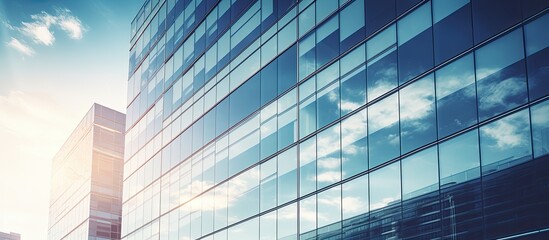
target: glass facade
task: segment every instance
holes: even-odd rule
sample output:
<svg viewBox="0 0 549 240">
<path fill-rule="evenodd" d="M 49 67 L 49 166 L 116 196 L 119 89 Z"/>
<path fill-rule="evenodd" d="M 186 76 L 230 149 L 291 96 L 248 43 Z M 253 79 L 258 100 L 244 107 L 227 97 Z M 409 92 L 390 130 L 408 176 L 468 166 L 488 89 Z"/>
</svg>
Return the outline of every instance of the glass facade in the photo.
<svg viewBox="0 0 549 240">
<path fill-rule="evenodd" d="M 547 67 L 549 63 L 549 36 L 543 26 L 549 24 L 548 1 L 436 0 L 393 1 L 357 0 L 147 0 L 132 23 L 123 194 L 122 239 L 132 240 L 151 239 L 417 239 L 488 239 L 521 236 L 547 238 L 549 225 L 549 137 Z"/>
<path fill-rule="evenodd" d="M 72 133 L 53 159 L 52 168 L 52 181 L 50 199 L 48 239 L 54 240 L 61 239 L 121 239 L 122 192 L 125 116 L 124 114 L 98 104 L 94 104 Z"/>
</svg>

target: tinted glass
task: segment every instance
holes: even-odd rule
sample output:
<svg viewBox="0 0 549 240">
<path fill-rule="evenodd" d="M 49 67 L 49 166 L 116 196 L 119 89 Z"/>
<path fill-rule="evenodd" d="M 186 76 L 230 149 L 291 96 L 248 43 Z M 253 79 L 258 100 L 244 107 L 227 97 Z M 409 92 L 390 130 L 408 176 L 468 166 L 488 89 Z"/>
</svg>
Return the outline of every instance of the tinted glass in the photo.
<svg viewBox="0 0 549 240">
<path fill-rule="evenodd" d="M 373 33 L 389 22 L 396 17 L 396 0 L 365 0 L 366 26 L 366 35 L 369 35 Z"/>
<path fill-rule="evenodd" d="M 278 150 L 277 145 L 277 109 L 277 105 L 276 101 L 267 106 L 261 110 L 261 125 L 260 129 L 261 133 L 261 159 L 269 156 L 274 153 Z"/>
<path fill-rule="evenodd" d="M 527 101 L 527 92 L 525 75 L 524 56 L 522 30 L 518 29 L 500 38 L 481 48 L 476 51 L 476 72 L 479 114 L 479 118 L 481 121 L 500 113 L 515 107 Z"/>
<path fill-rule="evenodd" d="M 277 158 L 275 157 L 264 163 L 260 165 L 260 172 L 261 170 L 260 176 L 261 180 L 260 181 L 260 210 L 263 211 L 267 210 L 273 207 L 277 206 Z"/>
<path fill-rule="evenodd" d="M 287 90 L 292 86 L 296 84 L 297 80 L 296 81 L 297 75 L 297 45 L 292 45 L 294 46 L 290 48 L 278 57 L 278 94 L 280 94 Z"/>
<path fill-rule="evenodd" d="M 299 80 L 303 79 L 310 74 L 316 70 L 316 61 L 315 40 L 315 36 L 317 35 L 313 32 L 307 36 L 303 38 L 299 41 Z"/>
<path fill-rule="evenodd" d="M 549 14 L 544 14 L 544 15 L 530 23 L 524 26 L 524 30 L 526 46 L 526 58 L 528 73 L 528 84 L 531 101 L 549 94 L 549 76 L 549 72 L 546 67 L 549 66 L 549 33 L 546 29 L 549 23 Z"/>
<path fill-rule="evenodd" d="M 438 130 L 439 138 L 441 138 L 470 126 L 477 122 L 477 115 L 476 92 L 474 69 L 474 62 L 473 55 L 469 54 L 436 71 L 436 81 L 437 113 Z"/>
<path fill-rule="evenodd" d="M 297 202 L 292 204 L 284 207 L 277 210 L 277 216 L 278 238 L 281 239 L 297 239 Z"/>
<path fill-rule="evenodd" d="M 480 139 L 482 167 L 483 174 L 487 174 L 492 172 L 501 170 L 532 159 L 532 153 L 529 114 L 527 109 L 508 116 L 486 125 L 480 128 Z"/>
<path fill-rule="evenodd" d="M 336 15 L 331 18 L 318 27 L 316 31 L 316 67 L 318 68 L 324 65 L 331 60 L 336 57 L 339 53 L 339 31 L 338 16 Z M 330 0 L 328 2 L 336 2 Z M 317 9 L 319 5 L 317 2 Z M 317 16 L 318 18 L 318 11 Z"/>
<path fill-rule="evenodd" d="M 260 98 L 258 90 L 260 86 L 260 79 L 258 74 L 247 81 L 231 94 L 230 99 L 230 125 L 233 125 L 251 113 L 259 108 L 260 104 Z"/>
<path fill-rule="evenodd" d="M 278 174 L 278 204 L 280 205 L 285 203 L 296 198 L 297 196 L 297 188 L 298 184 L 297 179 L 297 147 L 294 147 L 278 155 L 278 166 L 277 170 Z"/>
<path fill-rule="evenodd" d="M 317 128 L 321 128 L 332 122 L 340 117 L 340 96 L 339 79 L 338 81 L 339 73 L 339 66 L 338 62 L 336 62 L 319 73 L 317 74 L 316 78 L 317 102 L 316 100 L 317 108 Z"/>
<path fill-rule="evenodd" d="M 296 98 L 296 88 L 282 96 L 278 101 L 278 150 L 282 149 L 292 143 L 297 139 L 297 121 Z"/>
<path fill-rule="evenodd" d="M 404 88 L 400 92 L 400 126 L 402 154 L 408 152 L 416 148 L 433 141 L 437 139 L 436 126 L 435 103 L 434 83 L 433 74 L 431 74 L 426 77 L 415 82 Z"/>
<path fill-rule="evenodd" d="M 347 50 L 365 37 L 365 21 L 364 0 L 356 0 L 351 3 L 340 12 L 340 35 L 340 51 L 343 52 Z"/>
<path fill-rule="evenodd" d="M 473 3 L 473 13 L 474 35 L 475 43 L 478 43 L 487 39 L 492 36 L 509 27 L 521 20 L 521 10 L 520 1 L 512 0 L 475 0 Z"/>
<path fill-rule="evenodd" d="M 316 190 L 317 169 L 316 156 L 317 152 L 316 147 L 316 136 L 311 137 L 304 142 L 300 144 L 299 149 L 300 153 L 299 160 L 300 169 L 299 167 L 299 176 L 300 196 L 303 196 L 312 192 Z"/>
<path fill-rule="evenodd" d="M 318 234 L 321 239 L 323 234 L 336 235 L 341 228 L 341 186 L 335 186 L 325 191 L 318 193 L 317 198 L 317 214 Z"/>
<path fill-rule="evenodd" d="M 299 134 L 300 138 L 304 137 L 309 134 L 316 130 L 317 115 L 316 108 L 317 110 L 316 101 L 316 93 L 315 95 L 316 87 L 316 78 L 312 77 L 303 83 L 299 86 L 299 96 L 300 100 L 299 105 Z"/>
<path fill-rule="evenodd" d="M 345 56 L 340 60 L 341 70 L 341 114 L 344 115 L 358 108 L 366 103 L 366 66 L 362 64 L 365 62 L 365 45 L 361 45 L 360 47 L 356 48 Z"/>
<path fill-rule="evenodd" d="M 375 171 L 370 174 L 370 211 L 386 207 L 390 205 L 397 204 L 400 202 L 401 197 L 400 162 L 397 162 Z"/>
<path fill-rule="evenodd" d="M 276 58 L 275 60 L 270 63 L 261 70 L 261 106 L 275 98 L 278 94 L 277 90 L 278 80 L 278 76 L 277 72 L 278 66 L 278 62 Z"/>
<path fill-rule="evenodd" d="M 398 94 L 394 94 L 378 102 L 368 108 L 368 128 L 369 136 L 368 140 L 369 158 L 369 167 L 371 168 L 383 163 L 400 155 L 400 149 L 398 99 Z"/>
<path fill-rule="evenodd" d="M 443 62 L 472 46 L 473 42 L 471 9 L 469 0 L 459 0 L 453 1 L 439 0 L 435 0 L 432 2 L 433 6 L 433 23 L 434 45 L 435 65 Z"/>
<path fill-rule="evenodd" d="M 534 105 L 531 109 L 531 116 L 533 140 L 534 157 L 540 157 L 545 155 L 549 153 L 549 101 L 545 100 L 545 101 L 539 104 Z"/>
<path fill-rule="evenodd" d="M 340 126 L 341 125 L 337 124 L 321 132 L 317 136 L 317 186 L 319 189 L 341 180 L 341 164 L 340 141 Z"/>
<path fill-rule="evenodd" d="M 364 218 L 363 215 L 367 214 L 369 208 L 368 193 L 368 175 L 365 175 L 347 182 L 342 185 L 342 212 L 344 223 L 343 222 L 344 228 L 347 224 L 350 225 L 355 225 L 354 222 L 358 219 Z"/>
<path fill-rule="evenodd" d="M 435 146 L 421 151 L 403 159 L 402 162 L 402 194 L 404 200 L 426 194 L 430 192 L 438 190 L 438 165 L 437 148 Z"/>
<path fill-rule="evenodd" d="M 299 217 L 300 235 L 301 239 L 306 239 L 317 236 L 316 235 L 317 223 L 316 218 L 317 214 L 316 199 L 316 195 L 307 198 L 300 201 L 299 205 L 299 209 L 300 219 Z"/>
<path fill-rule="evenodd" d="M 440 177 L 441 188 L 443 186 L 450 186 L 477 178 L 480 176 L 480 158 L 479 153 L 478 132 L 477 130 L 473 130 L 453 138 L 440 144 L 439 145 Z"/>
<path fill-rule="evenodd" d="M 342 140 L 341 138 L 342 150 L 342 173 L 343 179 L 354 175 L 368 169 L 368 162 L 367 147 L 368 141 L 367 134 L 367 110 L 365 109 L 346 119 L 341 122 Z"/>
<path fill-rule="evenodd" d="M 422 6 L 398 21 L 398 56 L 399 60 L 398 63 L 399 81 L 401 84 L 409 80 L 427 70 L 433 67 L 433 48 L 431 23 L 431 8 L 429 3 Z"/>
<path fill-rule="evenodd" d="M 367 51 L 367 98 L 369 102 L 396 87 L 398 83 L 397 76 L 397 65 L 396 28 L 394 24 L 388 28 L 375 36 L 366 43 Z"/>
</svg>

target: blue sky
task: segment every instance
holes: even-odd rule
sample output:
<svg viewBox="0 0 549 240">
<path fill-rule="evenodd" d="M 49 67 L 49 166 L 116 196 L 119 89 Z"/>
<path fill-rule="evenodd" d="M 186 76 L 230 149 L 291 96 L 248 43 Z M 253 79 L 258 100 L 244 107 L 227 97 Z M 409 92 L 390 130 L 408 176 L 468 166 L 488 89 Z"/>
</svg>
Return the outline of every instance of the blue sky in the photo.
<svg viewBox="0 0 549 240">
<path fill-rule="evenodd" d="M 21 233 L 23 239 L 47 239 L 47 233 L 51 159 L 94 102 L 125 112 L 128 63 L 130 23 L 142 4 L 143 0 L 80 0 L 76 1 L 62 0 L 38 0 L 32 1 L 0 0 L 0 182 L 0 231 Z"/>
</svg>

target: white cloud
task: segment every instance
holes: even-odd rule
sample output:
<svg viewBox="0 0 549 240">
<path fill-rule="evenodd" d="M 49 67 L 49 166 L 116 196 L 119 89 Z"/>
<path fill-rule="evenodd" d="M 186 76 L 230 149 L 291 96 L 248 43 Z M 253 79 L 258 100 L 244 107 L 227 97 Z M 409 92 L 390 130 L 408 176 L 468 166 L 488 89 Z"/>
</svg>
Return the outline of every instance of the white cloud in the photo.
<svg viewBox="0 0 549 240">
<path fill-rule="evenodd" d="M 28 56 L 32 56 L 35 53 L 33 49 L 26 45 L 22 43 L 18 40 L 12 37 L 10 41 L 5 44 L 16 50 Z"/>
<path fill-rule="evenodd" d="M 502 150 L 511 148 L 519 146 L 527 143 L 525 137 L 525 133 L 529 131 L 529 126 L 526 124 L 529 120 L 527 114 L 517 114 L 519 113 L 506 117 L 495 122 L 485 126 L 481 128 L 481 132 L 488 137 L 492 139 L 495 143 L 495 147 Z"/>
<path fill-rule="evenodd" d="M 52 27 L 57 27 L 67 33 L 71 39 L 82 39 L 83 34 L 86 30 L 79 18 L 71 14 L 70 10 L 66 9 L 58 9 L 55 15 L 52 15 L 44 11 L 39 14 L 31 15 L 33 22 L 22 22 L 19 31 L 24 35 L 32 39 L 37 44 L 41 44 L 47 46 L 53 45 L 55 41 L 55 36 Z"/>
</svg>

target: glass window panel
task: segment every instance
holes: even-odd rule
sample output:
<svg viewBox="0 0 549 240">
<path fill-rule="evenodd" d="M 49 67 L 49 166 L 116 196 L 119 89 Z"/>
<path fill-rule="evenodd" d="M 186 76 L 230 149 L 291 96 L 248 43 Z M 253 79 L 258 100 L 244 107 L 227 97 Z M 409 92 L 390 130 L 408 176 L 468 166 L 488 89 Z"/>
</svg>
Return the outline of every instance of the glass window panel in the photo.
<svg viewBox="0 0 549 240">
<path fill-rule="evenodd" d="M 369 102 L 389 91 L 397 86 L 397 74 L 396 29 L 395 25 L 393 25 L 371 38 L 366 44 L 367 52 L 367 96 Z"/>
<path fill-rule="evenodd" d="M 435 146 L 421 151 L 403 159 L 402 162 L 402 194 L 403 199 L 408 199 L 429 193 L 438 190 L 438 167 L 437 148 Z"/>
<path fill-rule="evenodd" d="M 433 24 L 435 65 L 443 62 L 458 54 L 473 45 L 472 24 L 471 9 L 469 0 L 458 0 L 455 1 L 433 0 Z"/>
<path fill-rule="evenodd" d="M 247 81 L 230 95 L 230 125 L 233 125 L 241 120 L 259 108 L 260 104 L 260 95 L 258 90 L 260 86 L 260 77 L 257 75 Z"/>
<path fill-rule="evenodd" d="M 438 133 L 440 138 L 444 137 L 477 123 L 477 115 L 476 92 L 474 69 L 474 62 L 473 55 L 469 54 L 451 63 L 443 68 L 436 71 L 436 85 L 437 111 Z"/>
<path fill-rule="evenodd" d="M 227 225 L 228 217 L 227 213 L 228 201 L 228 183 L 224 183 L 215 187 L 215 200 L 214 205 L 215 209 L 214 218 L 214 227 L 215 229 L 219 229 L 226 226 Z"/>
<path fill-rule="evenodd" d="M 299 22 L 299 37 L 301 37 L 315 26 L 315 3 L 311 4 L 308 8 L 301 12 L 298 18 Z"/>
<path fill-rule="evenodd" d="M 276 101 L 267 106 L 261 110 L 261 159 L 269 156 L 277 151 L 277 120 L 276 116 L 277 110 L 277 105 Z"/>
<path fill-rule="evenodd" d="M 276 157 L 260 165 L 261 176 L 260 203 L 260 208 L 262 212 L 276 206 L 277 204 L 277 161 Z"/>
<path fill-rule="evenodd" d="M 531 116 L 533 140 L 534 157 L 540 157 L 545 155 L 549 153 L 549 101 L 545 99 L 545 101 L 532 107 L 531 108 Z"/>
<path fill-rule="evenodd" d="M 396 17 L 396 1 L 392 0 L 381 1 L 377 0 L 365 0 L 366 29 L 366 34 L 367 36 L 373 33 L 389 22 Z"/>
<path fill-rule="evenodd" d="M 347 50 L 354 45 L 365 38 L 365 21 L 364 0 L 356 0 L 345 7 L 340 13 L 340 29 L 341 33 L 340 42 L 340 51 L 343 52 Z"/>
<path fill-rule="evenodd" d="M 401 143 L 402 153 L 406 153 L 421 146 L 433 141 L 437 139 L 436 126 L 435 103 L 435 94 L 433 74 L 431 74 L 421 79 L 414 82 L 400 91 L 400 123 Z"/>
<path fill-rule="evenodd" d="M 549 31 L 545 30 L 549 23 L 549 14 L 544 14 L 544 15 L 528 24 L 524 28 L 525 34 L 526 48 L 529 92 L 531 101 L 549 94 L 549 75 L 549 71 L 547 71 L 547 66 L 549 66 Z"/>
<path fill-rule="evenodd" d="M 342 72 L 350 65 L 360 64 L 360 63 L 364 62 L 365 53 L 364 55 L 364 47 L 359 47 L 354 50 L 343 58 L 341 60 L 341 69 L 343 77 L 341 79 L 341 108 L 342 116 L 358 108 L 366 103 L 366 66 L 362 65 L 359 67 L 351 71 L 347 75 L 347 72 Z M 351 61 L 353 62 L 352 64 L 348 63 Z"/>
<path fill-rule="evenodd" d="M 315 35 L 313 31 L 312 33 L 307 36 L 303 38 L 299 41 L 299 79 L 301 80 L 316 70 L 316 62 L 315 39 Z"/>
<path fill-rule="evenodd" d="M 286 240 L 297 239 L 297 202 L 292 204 L 284 207 L 277 210 L 278 234 L 278 239 L 284 239 Z"/>
<path fill-rule="evenodd" d="M 338 7 L 338 1 L 328 0 L 317 0 L 316 3 L 316 21 L 317 25 L 319 23 L 331 13 L 337 9 Z"/>
<path fill-rule="evenodd" d="M 356 224 L 358 222 L 364 223 L 367 218 L 368 208 L 369 210 L 368 189 L 368 175 L 364 175 L 352 180 L 342 185 L 342 210 L 343 226 L 349 225 L 350 226 L 357 227 Z"/>
<path fill-rule="evenodd" d="M 317 28 L 316 33 L 316 67 L 319 68 L 334 58 L 339 54 L 339 28 L 338 17 L 337 14 Z M 327 2 L 334 2 L 337 7 L 337 2 L 332 0 L 324 0 Z M 317 7 L 320 5 L 317 1 Z M 317 17 L 319 14 L 317 10 Z"/>
<path fill-rule="evenodd" d="M 228 229 L 228 239 L 231 240 L 253 240 L 258 239 L 259 235 L 259 218 L 256 217 L 243 223 L 241 223 Z"/>
<path fill-rule="evenodd" d="M 277 76 L 278 62 L 276 58 L 275 60 L 270 63 L 262 69 L 260 74 L 261 76 L 261 105 L 263 105 L 274 99 L 277 95 L 278 75 Z"/>
<path fill-rule="evenodd" d="M 297 20 L 294 19 L 293 21 L 288 24 L 282 29 L 279 31 L 277 35 L 278 39 L 278 51 L 281 51 L 285 49 L 295 42 L 297 38 Z M 295 54 L 293 57 L 295 58 Z"/>
<path fill-rule="evenodd" d="M 530 126 L 528 110 L 523 110 L 488 124 L 480 128 L 480 145 L 482 164 L 482 168 L 483 174 L 487 174 L 491 172 L 498 171 L 516 165 L 529 160 L 532 158 L 532 152 L 530 130 Z"/>
<path fill-rule="evenodd" d="M 300 201 L 299 206 L 299 210 L 300 238 L 302 239 L 308 239 L 316 237 L 317 222 L 316 195 L 314 195 Z"/>
<path fill-rule="evenodd" d="M 316 136 L 313 136 L 300 144 L 299 157 L 300 164 L 299 175 L 300 180 L 299 182 L 300 196 L 306 195 L 316 190 L 317 167 L 316 158 L 317 151 L 316 148 Z"/>
<path fill-rule="evenodd" d="M 259 211 L 259 167 L 254 167 L 239 175 L 229 181 L 228 192 L 229 190 L 228 203 L 228 216 L 229 224 L 231 224 L 239 221 L 258 213 Z"/>
<path fill-rule="evenodd" d="M 391 205 L 400 203 L 401 195 L 400 162 L 396 162 L 373 172 L 370 175 L 370 210 L 374 210 L 386 207 Z"/>
<path fill-rule="evenodd" d="M 341 180 L 341 165 L 340 132 L 340 126 L 341 125 L 337 124 L 321 132 L 317 136 L 317 173 L 318 189 L 319 189 Z"/>
<path fill-rule="evenodd" d="M 219 135 L 228 129 L 229 125 L 229 98 L 226 98 L 218 104 L 215 109 L 216 111 L 216 134 Z"/>
<path fill-rule="evenodd" d="M 474 34 L 475 44 L 479 43 L 507 28 L 515 24 L 521 20 L 521 7 L 520 5 L 521 1 L 511 0 L 488 0 L 478 1 L 473 1 L 473 14 Z"/>
<path fill-rule="evenodd" d="M 269 213 L 261 216 L 260 217 L 260 239 L 269 240 L 276 240 L 277 238 L 277 220 L 276 211 L 273 211 Z"/>
<path fill-rule="evenodd" d="M 337 232 L 341 230 L 341 186 L 339 185 L 319 193 L 318 192 L 317 199 L 317 215 L 318 233 L 320 239 L 324 233 L 325 234 L 331 236 L 335 235 Z"/>
<path fill-rule="evenodd" d="M 476 73 L 478 98 L 479 118 L 481 121 L 500 113 L 506 111 L 526 102 L 527 98 L 524 60 L 523 39 L 521 28 L 514 31 L 484 46 L 476 51 Z"/>
<path fill-rule="evenodd" d="M 431 7 L 430 3 L 426 3 L 398 21 L 398 54 L 399 80 L 400 84 L 404 83 L 425 71 L 433 67 L 433 49 L 431 25 Z"/>
<path fill-rule="evenodd" d="M 368 142 L 367 121 L 367 108 L 346 119 L 341 122 L 342 141 L 342 175 L 343 179 L 355 175 L 368 169 L 368 163 L 367 146 Z"/>
<path fill-rule="evenodd" d="M 296 96 L 296 89 L 292 90 L 283 96 L 278 100 L 278 150 L 282 149 L 291 144 L 297 139 L 297 123 Z"/>
<path fill-rule="evenodd" d="M 398 96 L 396 93 L 376 103 L 368 108 L 368 131 L 369 135 L 368 140 L 369 158 L 369 167 L 372 168 L 376 166 L 400 155 L 399 119 L 398 100 Z"/>
<path fill-rule="evenodd" d="M 229 138 L 231 145 L 229 148 L 229 174 L 232 175 L 250 166 L 259 160 L 260 146 L 259 116 L 256 115 L 234 130 L 230 133 Z"/>
<path fill-rule="evenodd" d="M 292 47 L 287 50 L 278 57 L 278 95 L 284 92 L 294 85 L 295 85 L 297 81 L 296 76 L 297 78 L 297 45 L 293 45 Z"/>
<path fill-rule="evenodd" d="M 316 102 L 317 106 L 317 128 L 321 128 L 334 121 L 340 117 L 340 100 L 339 83 L 338 79 L 339 75 L 339 66 L 338 62 L 336 62 L 318 74 L 316 78 L 317 82 L 316 89 L 317 87 L 317 98 Z"/>
<path fill-rule="evenodd" d="M 478 132 L 477 130 L 473 130 L 453 138 L 440 144 L 439 145 L 440 178 L 440 186 L 450 186 L 456 184 L 465 182 L 480 177 L 480 158 L 479 153 Z"/>
<path fill-rule="evenodd" d="M 299 107 L 299 134 L 300 138 L 304 137 L 313 132 L 317 129 L 316 126 L 317 117 L 316 116 L 316 97 L 315 93 L 316 89 L 316 78 L 313 76 L 299 86 L 299 96 L 300 100 Z"/>
<path fill-rule="evenodd" d="M 297 197 L 297 187 L 298 183 L 297 180 L 297 147 L 294 147 L 278 155 L 278 166 L 277 170 L 278 176 L 278 189 L 277 193 L 278 199 L 278 204 L 280 205 L 292 200 Z"/>
</svg>

